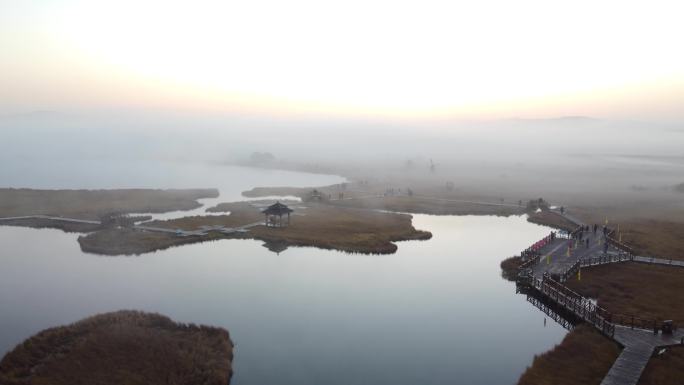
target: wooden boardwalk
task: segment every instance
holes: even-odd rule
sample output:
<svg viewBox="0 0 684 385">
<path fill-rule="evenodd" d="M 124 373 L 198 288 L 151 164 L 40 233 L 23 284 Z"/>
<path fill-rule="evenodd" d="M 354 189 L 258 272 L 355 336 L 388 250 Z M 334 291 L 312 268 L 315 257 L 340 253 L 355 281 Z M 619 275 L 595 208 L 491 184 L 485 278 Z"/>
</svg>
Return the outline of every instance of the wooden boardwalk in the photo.
<svg viewBox="0 0 684 385">
<path fill-rule="evenodd" d="M 624 347 L 620 355 L 611 368 L 601 383 L 601 385 L 636 385 L 649 360 L 655 351 L 662 347 L 680 344 L 683 337 L 684 339 L 684 331 L 677 331 L 671 335 L 660 334 L 656 335 L 652 332 L 639 329 L 634 329 L 624 326 L 619 325 L 615 327 L 614 339 Z"/>
<path fill-rule="evenodd" d="M 211 231 L 220 232 L 224 234 L 230 234 L 248 231 L 251 228 L 256 226 L 265 225 L 265 221 L 259 221 L 236 227 L 214 226 L 204 226 L 197 230 L 188 230 L 157 227 L 147 226 L 143 224 L 135 224 L 131 228 L 142 231 L 158 232 L 172 234 L 178 236 L 205 236 Z M 29 216 L 5 217 L 0 217 L 0 225 L 4 222 L 12 222 L 25 220 L 38 219 L 83 224 L 102 225 L 102 221 L 80 219 L 45 215 L 31 215 Z"/>
<path fill-rule="evenodd" d="M 634 256 L 633 262 L 636 262 L 649 264 L 664 265 L 669 266 L 684 267 L 684 261 L 681 261 L 669 259 L 656 258 L 652 257 Z"/>
<path fill-rule="evenodd" d="M 618 358 L 614 363 L 608 373 L 601 382 L 601 385 L 636 385 L 652 354 L 653 348 L 646 345 L 637 345 L 635 344 L 624 348 Z"/>
<path fill-rule="evenodd" d="M 635 256 L 631 249 L 613 238 L 611 230 L 600 227 L 595 231 L 592 226 L 587 232 L 585 225 L 574 218 L 563 216 L 577 224 L 578 228 L 574 232 L 553 234 L 536 243 L 522 253 L 525 262 L 519 268 L 518 283 L 540 294 L 558 308 L 591 325 L 620 344 L 623 348 L 622 352 L 602 381 L 601 385 L 636 385 L 654 350 L 665 346 L 678 345 L 684 340 L 684 329 L 675 331 L 671 334 L 664 334 L 657 331 L 660 325 L 658 321 L 639 319 L 615 315 L 600 307 L 595 302 L 576 293 L 563 284 L 567 279 L 581 275 L 581 269 L 610 263 L 633 262 L 671 266 L 684 267 L 684 262 L 647 257 Z M 548 306 L 537 300 L 531 301 L 528 294 L 528 300 L 549 315 Z M 565 326 L 566 321 L 560 323 Z"/>
<path fill-rule="evenodd" d="M 34 219 L 43 219 L 56 221 L 76 223 L 85 224 L 89 224 L 100 225 L 101 221 L 90 220 L 71 218 L 57 216 L 39 215 L 31 215 L 27 216 L 5 217 L 0 218 L 0 222 L 7 221 L 16 221 Z"/>
</svg>

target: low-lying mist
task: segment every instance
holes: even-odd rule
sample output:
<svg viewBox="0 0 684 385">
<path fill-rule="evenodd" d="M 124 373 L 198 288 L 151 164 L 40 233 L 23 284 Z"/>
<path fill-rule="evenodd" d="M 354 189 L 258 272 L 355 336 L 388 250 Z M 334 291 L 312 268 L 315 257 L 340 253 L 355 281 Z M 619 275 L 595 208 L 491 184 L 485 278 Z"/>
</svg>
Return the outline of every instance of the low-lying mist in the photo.
<svg viewBox="0 0 684 385">
<path fill-rule="evenodd" d="M 684 182 L 684 127 L 673 124 L 605 120 L 582 117 L 532 120 L 518 119 L 491 121 L 394 121 L 351 119 L 318 119 L 262 117 L 245 115 L 193 115 L 181 113 L 130 112 L 80 114 L 45 112 L 0 117 L 0 186 L 9 187 L 17 174 L 34 172 L 60 164 L 98 167 L 111 162 L 129 162 L 131 175 L 136 172 L 135 163 L 154 161 L 223 163 L 294 169 L 341 174 L 352 178 L 385 180 L 389 183 L 424 183 L 438 186 L 450 182 L 466 191 L 485 191 L 492 195 L 519 196 L 536 192 L 565 200 L 595 200 L 609 203 L 617 199 L 637 202 L 664 201 L 680 205 L 684 198 L 680 185 Z"/>
</svg>

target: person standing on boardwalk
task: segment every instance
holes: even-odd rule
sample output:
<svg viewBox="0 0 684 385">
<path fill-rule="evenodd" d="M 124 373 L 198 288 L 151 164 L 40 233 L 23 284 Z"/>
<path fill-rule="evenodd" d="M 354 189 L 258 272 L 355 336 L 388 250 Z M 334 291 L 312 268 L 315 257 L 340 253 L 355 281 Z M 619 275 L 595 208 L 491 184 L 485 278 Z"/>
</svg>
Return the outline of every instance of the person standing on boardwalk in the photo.
<svg viewBox="0 0 684 385">
<path fill-rule="evenodd" d="M 561 215 L 563 215 L 565 210 L 563 206 L 562 207 L 561 205 L 560 210 Z"/>
<path fill-rule="evenodd" d="M 589 246 L 589 239 L 587 236 L 586 241 L 586 247 L 588 250 Z"/>
</svg>

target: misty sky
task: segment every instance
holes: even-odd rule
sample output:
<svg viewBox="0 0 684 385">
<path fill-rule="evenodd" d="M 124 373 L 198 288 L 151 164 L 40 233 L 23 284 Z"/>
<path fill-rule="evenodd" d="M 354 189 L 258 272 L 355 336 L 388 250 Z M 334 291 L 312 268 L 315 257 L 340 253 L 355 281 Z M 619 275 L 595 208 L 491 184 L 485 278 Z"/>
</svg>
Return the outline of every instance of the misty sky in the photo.
<svg viewBox="0 0 684 385">
<path fill-rule="evenodd" d="M 680 1 L 519 1 L 497 0 L 473 1 L 240 1 L 40 1 L 0 0 L 0 115 L 45 110 L 69 112 L 108 109 L 178 109 L 227 113 L 342 115 L 346 116 L 496 118 L 518 117 L 537 118 L 571 115 L 678 122 L 684 121 L 684 51 L 682 47 L 684 3 Z"/>
</svg>

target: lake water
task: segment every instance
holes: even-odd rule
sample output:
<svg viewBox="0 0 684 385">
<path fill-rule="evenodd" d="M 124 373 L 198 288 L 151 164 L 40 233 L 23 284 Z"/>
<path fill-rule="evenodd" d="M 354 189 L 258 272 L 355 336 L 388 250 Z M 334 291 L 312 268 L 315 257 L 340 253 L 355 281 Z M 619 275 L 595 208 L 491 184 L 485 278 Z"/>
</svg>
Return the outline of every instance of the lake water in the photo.
<svg viewBox="0 0 684 385">
<path fill-rule="evenodd" d="M 290 248 L 277 255 L 253 240 L 228 240 L 184 246 L 137 257 L 105 257 L 81 253 L 75 235 L 56 230 L 0 227 L 0 352 L 5 352 L 24 339 L 45 328 L 75 321 L 95 313 L 130 308 L 163 313 L 178 321 L 209 324 L 228 328 L 236 345 L 233 384 L 243 385 L 290 384 L 513 384 L 534 358 L 560 341 L 566 331 L 552 322 L 544 322 L 544 315 L 515 293 L 515 284 L 501 279 L 499 262 L 546 235 L 550 229 L 526 222 L 524 217 L 431 216 L 414 215 L 414 226 L 434 233 L 430 241 L 400 242 L 396 255 L 361 255 L 306 248 Z M 126 183 L 138 187 L 220 187 L 223 200 L 238 200 L 240 191 L 256 186 L 277 185 L 319 185 L 341 182 L 339 177 L 216 166 L 204 174 L 206 183 L 197 185 L 196 175 L 156 181 L 157 185 Z M 117 181 L 93 180 L 93 186 L 80 181 L 57 187 L 119 187 Z M 33 188 L 49 186 L 23 183 Z"/>
</svg>

